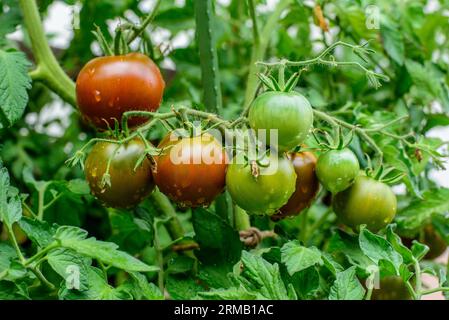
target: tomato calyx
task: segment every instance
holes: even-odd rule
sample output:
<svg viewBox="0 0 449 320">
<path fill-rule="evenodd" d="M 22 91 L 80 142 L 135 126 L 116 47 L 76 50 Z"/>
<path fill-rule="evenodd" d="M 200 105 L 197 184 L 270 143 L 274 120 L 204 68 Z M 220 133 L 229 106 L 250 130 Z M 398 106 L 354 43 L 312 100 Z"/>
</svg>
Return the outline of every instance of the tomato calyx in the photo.
<svg viewBox="0 0 449 320">
<path fill-rule="evenodd" d="M 320 148 L 324 151 L 331 150 L 342 150 L 349 147 L 354 137 L 354 130 L 351 130 L 346 134 L 343 133 L 342 127 L 338 126 L 340 127 L 334 129 L 334 133 L 335 139 L 328 131 L 316 128 L 312 130 L 312 135 Z"/>
<path fill-rule="evenodd" d="M 267 75 L 263 74 L 264 73 L 259 73 L 258 76 L 260 80 L 264 85 L 268 91 L 287 92 L 289 92 L 293 90 L 296 86 L 298 82 L 300 77 L 300 73 L 299 72 L 295 72 L 284 84 L 273 76 L 271 74 Z M 282 74 L 281 79 L 283 76 Z"/>
<path fill-rule="evenodd" d="M 381 164 L 375 169 L 372 168 L 371 162 L 369 158 L 368 159 L 368 165 L 365 171 L 366 176 L 383 183 L 390 185 L 394 184 L 400 181 L 405 175 L 406 174 L 402 172 L 396 173 L 397 169 L 393 167 L 386 167 L 382 164 Z"/>
</svg>

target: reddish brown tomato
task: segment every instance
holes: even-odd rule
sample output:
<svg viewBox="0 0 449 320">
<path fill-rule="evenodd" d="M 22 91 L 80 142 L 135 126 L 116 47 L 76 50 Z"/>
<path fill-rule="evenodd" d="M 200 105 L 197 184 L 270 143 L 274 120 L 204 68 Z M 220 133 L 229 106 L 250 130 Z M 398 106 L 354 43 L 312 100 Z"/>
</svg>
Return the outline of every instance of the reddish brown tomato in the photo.
<svg viewBox="0 0 449 320">
<path fill-rule="evenodd" d="M 298 215 L 301 211 L 310 206 L 311 203 L 315 197 L 319 189 L 319 182 L 315 172 L 317 159 L 313 153 L 309 152 L 302 152 L 300 153 L 296 153 L 289 155 L 289 158 L 293 164 L 297 176 L 296 183 L 296 187 L 295 191 L 288 201 L 279 211 L 279 212 L 271 217 L 272 221 L 277 221 L 286 217 Z"/>
<path fill-rule="evenodd" d="M 135 166 L 142 155 L 145 151 L 145 144 L 139 139 L 135 139 L 120 146 L 116 144 L 107 142 L 99 142 L 95 144 L 88 156 L 85 163 L 85 174 L 92 193 L 95 196 L 107 207 L 125 208 L 132 207 L 138 204 L 147 196 L 151 193 L 155 186 L 152 176 L 150 160 L 146 159 L 134 170 Z M 102 180 L 103 176 L 107 169 L 107 165 L 110 158 L 112 158 L 109 169 L 110 179 L 110 185 L 104 185 Z"/>
<path fill-rule="evenodd" d="M 132 53 L 127 55 L 117 56 L 108 56 L 96 58 L 88 62 L 79 73 L 76 84 L 77 103 L 84 119 L 100 129 L 107 129 L 107 122 L 112 129 L 114 126 L 114 118 L 120 122 L 123 113 L 130 110 L 153 111 L 157 110 L 161 102 L 165 85 L 159 69 L 149 57 L 139 53 Z M 130 127 L 143 123 L 146 119 L 134 117 L 129 120 Z"/>
<path fill-rule="evenodd" d="M 425 259 L 432 260 L 437 258 L 443 254 L 446 250 L 448 246 L 444 239 L 437 233 L 432 224 L 428 224 L 423 228 L 422 237 L 421 235 L 414 239 L 403 237 L 402 240 L 407 247 L 411 247 L 413 243 L 413 240 L 416 240 L 428 246 L 430 251 L 426 254 Z"/>
<path fill-rule="evenodd" d="M 216 196 L 222 192 L 225 186 L 225 180 L 227 164 L 227 156 L 221 144 L 211 135 L 205 134 L 191 138 L 180 138 L 174 133 L 166 136 L 158 146 L 165 151 L 162 155 L 155 158 L 156 164 L 153 174 L 156 184 L 163 193 L 182 206 L 189 207 L 207 206 L 213 201 Z"/>
</svg>

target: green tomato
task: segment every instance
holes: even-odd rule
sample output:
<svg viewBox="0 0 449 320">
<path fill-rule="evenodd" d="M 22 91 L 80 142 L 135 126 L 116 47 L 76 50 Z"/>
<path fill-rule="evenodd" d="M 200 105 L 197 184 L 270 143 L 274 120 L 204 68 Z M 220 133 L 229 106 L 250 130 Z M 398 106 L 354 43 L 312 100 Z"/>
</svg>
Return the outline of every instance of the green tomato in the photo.
<svg viewBox="0 0 449 320">
<path fill-rule="evenodd" d="M 347 189 L 335 195 L 333 201 L 333 209 L 340 220 L 346 225 L 356 230 L 360 225 L 365 224 L 369 230 L 376 232 L 389 224 L 393 219 L 397 210 L 397 200 L 395 195 L 389 186 L 372 178 L 366 176 L 360 175 L 356 179 L 353 185 Z"/>
<path fill-rule="evenodd" d="M 280 208 L 285 205 L 295 190 L 296 182 L 296 173 L 291 161 L 284 157 L 271 156 L 267 159 L 268 167 L 259 166 L 260 173 L 257 177 L 253 176 L 251 165 L 243 163 L 245 161 L 234 161 L 229 165 L 226 177 L 227 188 L 234 202 L 240 207 L 250 213 L 272 215 Z"/>
<path fill-rule="evenodd" d="M 287 151 L 301 144 L 306 138 L 313 124 L 313 110 L 308 100 L 302 95 L 296 92 L 281 92 L 272 91 L 261 94 L 257 97 L 252 104 L 248 118 L 251 128 L 257 131 L 261 129 L 267 130 L 266 135 L 266 144 L 270 145 L 270 129 L 278 130 L 278 149 L 281 151 Z"/>
<path fill-rule="evenodd" d="M 317 163 L 316 173 L 322 185 L 333 194 L 335 194 L 348 188 L 359 174 L 359 170 L 360 168 L 358 160 L 354 153 L 349 148 L 345 148 L 340 150 L 329 150 L 320 156 Z"/>
</svg>

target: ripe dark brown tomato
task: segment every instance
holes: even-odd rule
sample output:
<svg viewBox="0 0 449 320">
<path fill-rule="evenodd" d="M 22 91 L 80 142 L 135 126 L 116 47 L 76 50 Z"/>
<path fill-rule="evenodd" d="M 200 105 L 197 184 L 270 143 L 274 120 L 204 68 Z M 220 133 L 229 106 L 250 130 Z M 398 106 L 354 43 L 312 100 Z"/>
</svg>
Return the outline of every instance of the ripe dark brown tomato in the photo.
<svg viewBox="0 0 449 320">
<path fill-rule="evenodd" d="M 272 221 L 277 221 L 288 216 L 293 216 L 298 215 L 301 211 L 310 206 L 311 203 L 315 197 L 319 189 L 319 182 L 315 172 L 317 159 L 313 153 L 309 152 L 302 152 L 300 153 L 295 153 L 288 156 L 294 167 L 297 176 L 296 181 L 296 187 L 295 191 L 288 201 L 279 211 L 279 212 L 271 217 Z"/>
<path fill-rule="evenodd" d="M 380 280 L 379 287 L 378 289 L 374 288 L 372 292 L 371 300 L 410 300 L 411 296 L 407 288 L 405 283 L 400 276 L 388 276 Z"/>
<path fill-rule="evenodd" d="M 222 192 L 225 186 L 225 181 L 227 165 L 227 155 L 221 144 L 210 134 L 205 134 L 191 138 L 181 138 L 177 133 L 173 133 L 166 136 L 161 142 L 158 147 L 164 150 L 163 154 L 155 158 L 156 160 L 156 166 L 153 172 L 154 179 L 158 188 L 172 200 L 185 207 L 190 207 L 207 206 Z"/>
<path fill-rule="evenodd" d="M 126 208 L 134 206 L 140 203 L 145 197 L 149 195 L 154 188 L 154 184 L 151 171 L 151 163 L 146 157 L 141 165 L 134 171 L 134 168 L 138 160 L 145 151 L 145 144 L 138 138 L 120 146 L 116 144 L 107 142 L 99 142 L 95 144 L 88 156 L 85 165 L 85 174 L 92 193 L 107 207 Z M 108 159 L 112 157 L 112 159 L 109 170 L 111 186 L 103 185 L 102 180 L 103 175 L 106 171 Z"/>
<path fill-rule="evenodd" d="M 108 56 L 96 58 L 88 62 L 79 73 L 76 84 L 77 103 L 84 119 L 100 129 L 107 129 L 107 122 L 112 129 L 114 126 L 114 118 L 120 122 L 123 113 L 130 110 L 153 111 L 157 110 L 161 102 L 165 85 L 159 69 L 149 57 L 139 53 L 132 53 L 121 56 Z M 134 117 L 129 120 L 129 126 L 134 126 L 142 123 L 147 119 Z"/>
<path fill-rule="evenodd" d="M 418 236 L 416 239 L 412 239 L 403 237 L 402 240 L 407 247 L 411 247 L 413 240 L 416 240 L 428 246 L 430 251 L 426 254 L 425 259 L 430 260 L 436 259 L 444 253 L 447 249 L 448 245 L 442 237 L 437 233 L 432 224 L 427 224 L 423 229 L 422 239 Z"/>
</svg>

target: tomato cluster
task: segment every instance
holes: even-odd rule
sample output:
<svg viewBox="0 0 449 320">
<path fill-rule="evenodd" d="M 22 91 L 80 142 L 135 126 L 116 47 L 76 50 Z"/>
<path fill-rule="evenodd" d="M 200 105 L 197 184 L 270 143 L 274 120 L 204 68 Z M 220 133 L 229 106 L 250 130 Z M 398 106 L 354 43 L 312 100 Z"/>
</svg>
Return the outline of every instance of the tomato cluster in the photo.
<svg viewBox="0 0 449 320">
<path fill-rule="evenodd" d="M 308 100 L 297 92 L 268 91 L 258 96 L 251 105 L 248 116 L 248 122 L 251 129 L 255 130 L 261 143 L 270 146 L 270 151 L 257 159 L 250 158 L 247 153 L 235 150 L 228 155 L 222 145 L 222 141 L 207 133 L 196 135 L 172 131 L 159 144 L 160 155 L 146 157 L 148 143 L 143 137 L 135 138 L 125 143 L 103 141 L 96 144 L 86 160 L 85 173 L 93 194 L 108 207 L 128 207 L 138 205 L 156 186 L 174 202 L 187 207 L 208 206 L 226 187 L 235 203 L 250 214 L 269 215 L 273 221 L 296 215 L 309 206 L 317 194 L 320 184 L 333 195 L 333 208 L 341 222 L 356 230 L 362 224 L 375 231 L 381 229 L 391 222 L 396 212 L 396 196 L 386 184 L 361 174 L 358 159 L 350 149 L 340 146 L 323 151 L 318 158 L 311 152 L 292 153 L 293 149 L 303 144 L 313 126 L 313 110 Z M 93 59 L 80 72 L 76 86 L 78 105 L 84 118 L 99 129 L 113 127 L 126 111 L 157 111 L 162 98 L 165 84 L 158 67 L 146 56 L 135 53 L 122 56 L 105 57 Z M 129 118 L 129 126 L 141 124 L 144 118 Z"/>
</svg>

